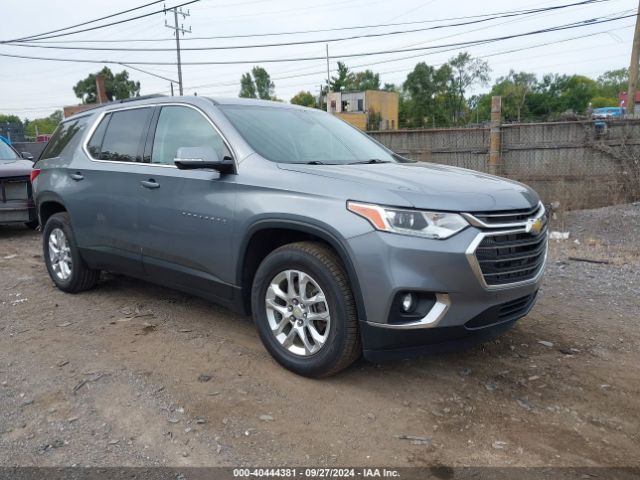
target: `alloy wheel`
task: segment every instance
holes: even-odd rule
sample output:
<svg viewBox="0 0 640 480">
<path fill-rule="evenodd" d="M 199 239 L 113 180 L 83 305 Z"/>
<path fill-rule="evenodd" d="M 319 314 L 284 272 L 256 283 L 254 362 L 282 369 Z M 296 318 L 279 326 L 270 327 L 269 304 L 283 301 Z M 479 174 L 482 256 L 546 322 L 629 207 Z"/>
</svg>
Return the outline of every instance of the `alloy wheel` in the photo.
<svg viewBox="0 0 640 480">
<path fill-rule="evenodd" d="M 56 276 L 61 280 L 65 281 L 72 275 L 72 262 L 71 249 L 67 237 L 61 228 L 54 228 L 49 235 L 48 242 L 49 258 L 51 266 Z"/>
<path fill-rule="evenodd" d="M 270 329 L 280 345 L 294 355 L 303 356 L 313 355 L 320 351 L 327 341 L 331 326 L 331 320 L 329 308 L 325 295 L 317 282 L 307 273 L 297 270 L 286 270 L 277 274 L 270 282 L 265 297 L 265 306 Z"/>
</svg>

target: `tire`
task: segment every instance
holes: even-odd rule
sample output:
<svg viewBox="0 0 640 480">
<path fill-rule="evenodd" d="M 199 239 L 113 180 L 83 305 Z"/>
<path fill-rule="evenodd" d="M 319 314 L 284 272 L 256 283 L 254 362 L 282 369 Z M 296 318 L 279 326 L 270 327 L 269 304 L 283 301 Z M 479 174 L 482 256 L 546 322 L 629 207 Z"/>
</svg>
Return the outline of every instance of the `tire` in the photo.
<svg viewBox="0 0 640 480">
<path fill-rule="evenodd" d="M 74 236 L 68 213 L 64 212 L 52 215 L 47 221 L 43 230 L 43 250 L 45 263 L 49 274 L 55 285 L 61 290 L 68 293 L 76 293 L 90 289 L 95 285 L 99 277 L 100 271 L 89 268 L 81 257 Z M 59 250 L 58 258 L 63 258 L 69 260 L 64 262 L 67 267 L 62 273 L 59 262 L 53 262 L 56 255 L 54 248 Z M 65 243 L 60 240 L 64 237 Z"/>
<path fill-rule="evenodd" d="M 300 375 L 317 378 L 330 376 L 350 366 L 362 353 L 355 303 L 348 279 L 340 260 L 330 248 L 318 242 L 298 242 L 280 247 L 267 256 L 260 265 L 254 278 L 251 298 L 253 318 L 264 346 L 282 366 Z M 289 284 L 294 286 L 294 294 L 290 295 Z"/>
</svg>

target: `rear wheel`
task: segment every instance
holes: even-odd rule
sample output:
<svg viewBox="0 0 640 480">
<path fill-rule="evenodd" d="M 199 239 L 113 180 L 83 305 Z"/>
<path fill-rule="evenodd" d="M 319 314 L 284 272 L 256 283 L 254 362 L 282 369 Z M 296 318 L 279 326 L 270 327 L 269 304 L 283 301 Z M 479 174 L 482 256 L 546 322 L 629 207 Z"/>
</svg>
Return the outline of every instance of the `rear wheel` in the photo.
<svg viewBox="0 0 640 480">
<path fill-rule="evenodd" d="M 347 276 L 339 259 L 332 250 L 322 244 L 314 242 L 300 242 L 281 247 L 267 256 L 258 269 L 254 281 L 252 296 L 252 311 L 262 342 L 275 359 L 285 367 L 301 375 L 313 377 L 329 376 L 347 367 L 360 356 L 361 350 L 355 304 Z"/>
<path fill-rule="evenodd" d="M 89 289 L 94 286 L 99 277 L 99 270 L 94 270 L 87 267 L 78 250 L 68 214 L 65 212 L 52 215 L 47 221 L 43 230 L 43 247 L 45 263 L 49 274 L 55 284 L 59 289 L 69 293 L 76 293 Z"/>
</svg>

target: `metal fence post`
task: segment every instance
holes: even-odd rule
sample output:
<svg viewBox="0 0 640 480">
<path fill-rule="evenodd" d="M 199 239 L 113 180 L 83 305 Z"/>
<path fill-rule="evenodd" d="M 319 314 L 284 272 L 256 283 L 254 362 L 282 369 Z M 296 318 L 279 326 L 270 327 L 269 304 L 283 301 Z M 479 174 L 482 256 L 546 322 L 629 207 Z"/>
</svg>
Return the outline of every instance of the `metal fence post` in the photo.
<svg viewBox="0 0 640 480">
<path fill-rule="evenodd" d="M 488 169 L 490 174 L 500 174 L 502 170 L 501 153 L 501 96 L 492 96 L 491 105 L 490 139 L 489 150 L 489 160 Z"/>
</svg>

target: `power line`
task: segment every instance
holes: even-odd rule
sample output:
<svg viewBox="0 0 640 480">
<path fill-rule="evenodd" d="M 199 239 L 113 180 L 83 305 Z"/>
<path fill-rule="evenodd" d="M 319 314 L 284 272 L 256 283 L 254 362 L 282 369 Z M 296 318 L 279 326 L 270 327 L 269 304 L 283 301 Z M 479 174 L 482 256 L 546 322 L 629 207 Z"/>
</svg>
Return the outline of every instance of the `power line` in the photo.
<svg viewBox="0 0 640 480">
<path fill-rule="evenodd" d="M 274 32 L 228 35 L 206 36 L 197 36 L 184 39 L 190 41 L 247 38 L 277 36 L 299 35 L 304 34 L 333 32 L 337 31 L 367 29 L 435 23 L 447 21 L 454 21 L 492 17 L 488 20 L 513 16 L 530 14 L 549 10 L 566 8 L 573 6 L 594 4 L 612 1 L 610 0 L 586 0 L 581 2 L 553 7 L 547 7 L 536 9 L 526 9 L 495 12 L 479 15 L 466 16 L 403 22 L 375 24 L 371 25 L 363 25 L 322 29 Z M 174 41 L 174 38 L 143 39 L 133 39 L 106 39 L 102 40 L 90 39 L 62 40 L 45 42 L 49 44 L 54 43 L 124 43 Z M 41 39 L 37 39 L 29 43 L 37 43 Z M 321 40 L 318 42 L 324 42 L 330 40 Z"/>
<path fill-rule="evenodd" d="M 478 56 L 478 58 L 488 58 L 496 56 L 519 52 L 580 39 L 608 33 L 607 30 L 566 38 L 560 40 L 541 43 L 534 45 L 501 51 Z M 357 68 L 370 67 L 376 65 L 398 62 L 404 60 L 424 57 L 425 53 L 403 57 L 356 65 L 350 68 L 353 70 Z M 321 75 L 325 73 L 323 69 L 312 72 L 292 75 L 272 77 L 272 80 L 283 80 L 308 76 Z M 215 83 L 197 85 L 190 87 L 190 89 L 203 88 L 232 86 L 237 85 L 237 81 L 233 82 Z M 449 48 L 451 49 L 441 50 L 436 52 L 432 52 L 426 55 L 441 53 L 456 50 L 456 48 Z M 381 73 L 397 73 L 403 71 L 407 71 L 407 69 L 403 69 L 390 72 L 378 72 Z M 628 25 L 620 28 L 628 28 L 633 25 Z"/>
<path fill-rule="evenodd" d="M 484 39 L 429 46 L 404 49 L 396 49 L 333 55 L 333 58 L 349 58 L 431 50 L 440 48 L 474 46 L 534 35 L 585 27 L 638 16 L 635 14 L 605 19 L 595 18 L 558 26 L 522 33 Z M 275 58 L 244 60 L 212 61 L 205 61 L 183 62 L 183 65 L 227 65 L 294 62 L 324 60 L 327 56 L 315 56 L 313 57 Z M 54 61 L 88 63 L 100 63 L 121 64 L 124 62 L 112 60 L 76 59 L 28 56 L 0 53 L 4 57 Z M 177 65 L 173 62 L 132 61 L 126 61 L 131 65 Z"/>
<path fill-rule="evenodd" d="M 164 8 L 163 9 L 117 21 L 109 23 L 70 32 L 62 33 L 57 33 L 53 35 L 41 36 L 36 39 L 41 40 L 66 36 L 73 35 L 84 32 L 96 30 L 112 26 L 129 22 L 154 15 L 161 13 L 165 13 L 168 9 Z M 0 41 L 0 44 L 9 45 L 13 43 L 18 42 L 23 39 L 16 39 L 12 40 L 8 40 Z M 195 3 L 201 0 L 191 0 L 171 8 L 181 7 Z M 92 22 L 87 22 L 84 24 L 90 23 L 94 23 Z"/>
<path fill-rule="evenodd" d="M 454 36 L 459 36 L 485 29 L 491 28 L 495 29 L 499 26 L 509 23 L 526 21 L 532 18 L 542 15 L 546 16 L 555 14 L 554 12 L 548 13 L 543 12 L 524 17 L 519 17 L 500 22 L 469 30 L 470 29 L 450 35 L 442 36 L 430 40 L 431 43 L 453 37 Z M 280 75 L 292 73 L 301 74 L 301 69 L 297 67 L 293 71 L 290 67 L 287 71 L 280 71 L 276 72 L 276 75 Z M 400 45 L 396 48 L 414 47 L 412 46 L 426 45 L 428 42 L 423 41 L 417 44 Z M 316 66 L 303 68 L 302 71 L 313 72 L 313 68 L 317 68 L 317 64 Z M 634 10 L 626 10 L 628 11 L 617 12 L 610 16 L 621 15 L 632 11 Z M 411 55 L 409 58 L 421 57 L 425 54 L 419 54 L 417 55 Z M 590 5 L 586 5 L 579 8 L 582 10 L 590 7 Z M 374 65 L 379 62 L 374 62 L 369 65 Z M 543 3 L 551 3 L 549 0 Z M 529 5 L 524 6 L 529 8 Z M 227 82 L 230 80 L 223 80 Z M 390 61 L 396 61 L 395 59 Z"/>
<path fill-rule="evenodd" d="M 104 20 L 118 16 L 150 6 L 161 2 L 164 0 L 157 0 L 152 2 L 136 7 L 126 10 L 121 11 L 105 16 L 66 27 L 42 33 L 7 41 L 6 42 L 18 41 L 22 41 L 35 39 L 42 36 L 60 32 Z"/>
<path fill-rule="evenodd" d="M 276 47 L 337 42 L 365 38 L 372 38 L 428 31 L 433 30 L 463 26 L 491 21 L 496 19 L 507 18 L 517 16 L 534 14 L 590 4 L 598 3 L 610 0 L 585 0 L 580 2 L 551 7 L 530 10 L 522 13 L 510 13 L 482 19 L 471 20 L 464 22 L 426 27 L 414 29 L 362 34 L 336 38 L 305 40 L 277 43 L 223 46 L 191 47 L 182 47 L 182 50 L 189 51 L 228 50 Z M 63 46 L 17 43 L 12 43 L 10 46 L 51 49 L 93 51 L 133 51 L 154 52 L 173 51 L 173 48 L 153 48 L 109 47 Z"/>
</svg>

